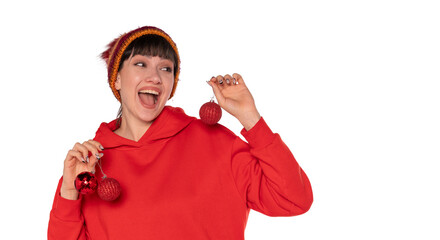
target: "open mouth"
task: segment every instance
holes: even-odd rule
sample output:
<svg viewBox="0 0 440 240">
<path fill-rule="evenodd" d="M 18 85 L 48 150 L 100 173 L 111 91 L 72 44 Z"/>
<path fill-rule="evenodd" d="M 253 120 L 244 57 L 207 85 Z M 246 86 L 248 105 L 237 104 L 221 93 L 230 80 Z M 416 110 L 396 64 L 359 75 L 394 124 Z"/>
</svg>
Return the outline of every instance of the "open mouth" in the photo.
<svg viewBox="0 0 440 240">
<path fill-rule="evenodd" d="M 154 90 L 149 89 L 147 90 L 140 90 L 138 93 L 140 99 L 143 104 L 149 107 L 154 107 L 156 104 L 160 93 Z"/>
</svg>

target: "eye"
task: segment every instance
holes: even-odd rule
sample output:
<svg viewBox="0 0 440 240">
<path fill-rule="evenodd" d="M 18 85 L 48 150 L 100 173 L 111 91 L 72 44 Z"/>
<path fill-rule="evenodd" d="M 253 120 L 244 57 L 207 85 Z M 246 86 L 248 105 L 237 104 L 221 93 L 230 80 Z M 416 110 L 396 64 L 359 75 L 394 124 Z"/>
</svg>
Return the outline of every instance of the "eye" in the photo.
<svg viewBox="0 0 440 240">
<path fill-rule="evenodd" d="M 145 67 L 147 65 L 145 63 L 141 62 L 137 62 L 133 65 L 141 67 Z"/>
<path fill-rule="evenodd" d="M 168 72 L 172 72 L 174 70 L 170 67 L 164 67 L 160 69 L 166 71 Z"/>
</svg>

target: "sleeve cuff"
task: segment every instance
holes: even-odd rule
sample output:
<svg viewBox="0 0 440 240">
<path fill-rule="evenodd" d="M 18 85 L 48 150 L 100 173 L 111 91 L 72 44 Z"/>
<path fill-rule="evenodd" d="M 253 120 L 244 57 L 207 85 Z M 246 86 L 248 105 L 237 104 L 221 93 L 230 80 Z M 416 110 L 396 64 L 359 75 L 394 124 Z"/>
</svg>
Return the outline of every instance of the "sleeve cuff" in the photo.
<svg viewBox="0 0 440 240">
<path fill-rule="evenodd" d="M 261 117 L 254 127 L 247 131 L 243 128 L 241 132 L 243 136 L 247 141 L 251 147 L 252 148 L 264 147 L 270 144 L 273 140 L 275 136 L 275 135 L 269 127 L 263 118 L 264 117 Z"/>
<path fill-rule="evenodd" d="M 81 204 L 82 198 L 81 194 L 78 200 L 71 200 L 61 197 L 59 190 L 56 195 L 55 203 L 54 208 L 54 214 L 57 218 L 68 221 L 80 221 L 81 219 Z"/>
</svg>

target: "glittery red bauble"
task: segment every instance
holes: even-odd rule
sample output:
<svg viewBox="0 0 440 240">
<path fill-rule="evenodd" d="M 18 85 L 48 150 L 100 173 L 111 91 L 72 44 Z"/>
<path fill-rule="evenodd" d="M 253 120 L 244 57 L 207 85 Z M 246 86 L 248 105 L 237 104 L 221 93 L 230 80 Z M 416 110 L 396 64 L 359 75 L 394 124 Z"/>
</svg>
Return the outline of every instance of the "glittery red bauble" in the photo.
<svg viewBox="0 0 440 240">
<path fill-rule="evenodd" d="M 101 199 L 108 201 L 112 201 L 118 198 L 121 192 L 121 188 L 119 182 L 113 178 L 111 178 L 105 177 L 99 184 L 97 191 L 98 194 Z"/>
<path fill-rule="evenodd" d="M 200 119 L 206 124 L 211 125 L 216 124 L 220 119 L 222 115 L 222 111 L 219 105 L 214 102 L 213 100 L 202 105 L 199 112 Z"/>
<path fill-rule="evenodd" d="M 95 192 L 97 185 L 98 184 L 94 174 L 90 172 L 85 171 L 78 174 L 75 180 L 75 187 L 78 192 L 82 194 L 89 194 Z"/>
</svg>

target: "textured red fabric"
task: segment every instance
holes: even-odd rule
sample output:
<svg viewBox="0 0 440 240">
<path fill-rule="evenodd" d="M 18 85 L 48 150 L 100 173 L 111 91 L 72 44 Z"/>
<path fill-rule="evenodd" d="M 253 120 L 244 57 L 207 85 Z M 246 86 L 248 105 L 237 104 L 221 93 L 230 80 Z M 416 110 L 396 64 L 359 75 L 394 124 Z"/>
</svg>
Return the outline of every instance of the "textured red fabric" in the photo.
<svg viewBox="0 0 440 240">
<path fill-rule="evenodd" d="M 215 124 L 221 119 L 222 113 L 221 107 L 216 103 L 212 101 L 211 101 L 202 105 L 199 111 L 199 115 L 201 120 L 206 124 L 211 125 Z"/>
<path fill-rule="evenodd" d="M 120 196 L 121 192 L 121 188 L 119 183 L 116 179 L 107 177 L 100 181 L 97 189 L 97 193 L 100 198 L 106 201 L 113 201 L 115 200 Z"/>
<path fill-rule="evenodd" d="M 192 239 L 228 239 L 239 240 L 243 239 L 249 211 L 253 209 L 269 216 L 292 216 L 304 213 L 310 208 L 313 200 L 311 186 L 306 175 L 278 134 L 274 134 L 262 118 L 250 131 L 241 131 L 247 142 L 242 140 L 220 124 L 209 126 L 194 118 L 186 116 L 180 108 L 166 107 L 140 140 L 136 142 L 121 137 L 113 133 L 116 128 L 116 121 L 101 124 L 94 138 L 105 147 L 102 163 L 104 172 L 118 180 L 123 191 L 119 198 L 111 202 L 104 201 L 95 194 L 83 196 L 79 200 L 73 201 L 64 199 L 59 195 L 60 181 L 56 192 L 53 206 L 50 216 L 48 234 L 48 239 Z M 97 178 L 102 177 L 97 170 Z"/>
</svg>

